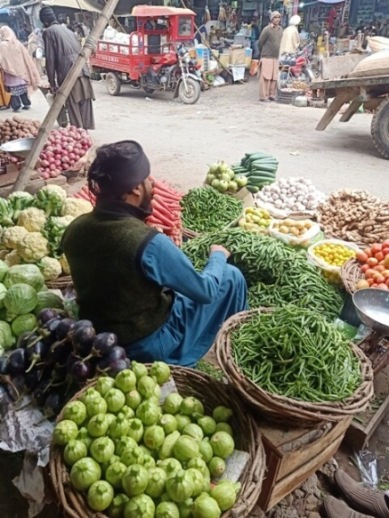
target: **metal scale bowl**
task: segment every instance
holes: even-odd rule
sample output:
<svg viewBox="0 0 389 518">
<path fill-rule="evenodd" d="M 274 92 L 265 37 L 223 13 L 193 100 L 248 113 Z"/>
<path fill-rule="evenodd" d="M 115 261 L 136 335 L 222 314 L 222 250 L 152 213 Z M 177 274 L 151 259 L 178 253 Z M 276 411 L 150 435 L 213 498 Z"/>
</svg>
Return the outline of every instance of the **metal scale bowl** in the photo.
<svg viewBox="0 0 389 518">
<path fill-rule="evenodd" d="M 353 294 L 353 301 L 358 315 L 362 322 L 373 331 L 372 335 L 360 346 L 369 357 L 372 362 L 375 372 L 385 367 L 389 362 L 389 291 L 369 288 L 359 290 Z"/>
<path fill-rule="evenodd" d="M 29 137 L 31 138 L 26 138 L 13 140 L 6 143 L 0 146 L 0 151 L 5 152 L 23 159 L 25 160 L 29 153 L 35 140 L 35 137 Z"/>
</svg>

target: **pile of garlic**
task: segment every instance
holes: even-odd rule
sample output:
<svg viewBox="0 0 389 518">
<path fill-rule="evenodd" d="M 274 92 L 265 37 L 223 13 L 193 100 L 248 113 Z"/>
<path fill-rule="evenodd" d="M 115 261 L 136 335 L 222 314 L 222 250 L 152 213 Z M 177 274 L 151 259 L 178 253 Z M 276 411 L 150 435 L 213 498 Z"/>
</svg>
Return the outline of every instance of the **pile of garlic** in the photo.
<svg viewBox="0 0 389 518">
<path fill-rule="evenodd" d="M 290 177 L 288 178 L 280 178 L 273 184 L 265 186 L 256 196 L 257 199 L 278 209 L 290 212 L 297 212 L 312 211 L 316 210 L 319 204 L 324 201 L 325 195 L 314 187 L 311 181 L 302 177 Z"/>
</svg>

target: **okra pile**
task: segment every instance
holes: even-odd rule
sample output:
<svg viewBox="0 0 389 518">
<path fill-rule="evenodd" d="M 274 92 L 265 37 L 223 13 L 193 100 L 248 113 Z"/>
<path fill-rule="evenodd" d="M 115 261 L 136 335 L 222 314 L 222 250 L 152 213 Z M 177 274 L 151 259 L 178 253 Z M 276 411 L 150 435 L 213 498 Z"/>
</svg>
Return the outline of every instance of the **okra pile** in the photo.
<svg viewBox="0 0 389 518">
<path fill-rule="evenodd" d="M 241 270 L 248 284 L 249 290 L 249 301 L 251 307 L 281 307 L 291 303 L 302 308 L 309 307 L 330 320 L 339 316 L 343 303 L 343 299 L 338 289 L 327 282 L 322 276 L 319 270 L 308 262 L 304 253 L 297 251 L 274 238 L 245 231 L 239 228 L 232 228 L 222 231 L 209 233 L 189 241 L 184 245 L 183 249 L 198 270 L 202 270 L 207 262 L 211 244 L 217 244 L 225 246 L 232 254 L 229 261 Z"/>
<path fill-rule="evenodd" d="M 241 216 L 243 209 L 242 202 L 231 196 L 227 196 L 210 187 L 201 187 L 192 189 L 181 199 L 182 213 L 182 222 L 184 227 L 195 232 L 211 232 L 217 230 L 221 230 Z"/>
<path fill-rule="evenodd" d="M 247 321 L 235 328 L 231 335 L 231 341 L 234 361 L 242 373 L 263 389 L 271 393 L 312 403 L 342 401 L 353 394 L 361 382 L 360 365 L 348 342 L 336 328 L 323 317 L 312 311 L 291 306 L 276 309 L 270 313 L 260 313 L 253 316 Z"/>
</svg>

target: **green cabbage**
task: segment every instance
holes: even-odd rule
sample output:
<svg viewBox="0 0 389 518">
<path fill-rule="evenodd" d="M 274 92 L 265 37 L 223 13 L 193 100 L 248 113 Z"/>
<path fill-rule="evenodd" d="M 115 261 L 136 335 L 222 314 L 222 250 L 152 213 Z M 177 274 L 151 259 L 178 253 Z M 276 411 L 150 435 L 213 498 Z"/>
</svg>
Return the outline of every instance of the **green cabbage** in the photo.
<svg viewBox="0 0 389 518">
<path fill-rule="evenodd" d="M 32 312 L 35 308 L 38 299 L 37 294 L 33 287 L 27 284 L 20 283 L 14 285 L 9 288 L 4 298 L 4 305 L 7 310 L 7 315 L 8 319 L 13 320 L 16 316 L 26 314 Z"/>
<path fill-rule="evenodd" d="M 6 322 L 4 321 L 0 321 L 0 348 L 7 349 L 11 347 L 12 347 L 15 342 L 15 339 L 12 333 L 10 325 Z"/>
<path fill-rule="evenodd" d="M 22 283 L 27 284 L 33 287 L 36 291 L 40 291 L 44 284 L 44 278 L 39 268 L 34 264 L 19 264 L 11 267 L 5 275 L 4 284 L 8 289 L 13 285 Z"/>
<path fill-rule="evenodd" d="M 0 284 L 0 308 L 3 308 L 4 304 L 4 298 L 6 294 L 7 290 L 5 286 L 1 283 Z"/>
<path fill-rule="evenodd" d="M 28 313 L 29 314 L 21 315 L 17 316 L 12 322 L 11 327 L 13 334 L 18 337 L 25 332 L 30 332 L 34 330 L 37 326 L 37 320 L 34 314 Z"/>
<path fill-rule="evenodd" d="M 35 313 L 38 314 L 42 309 L 51 308 L 64 309 L 63 302 L 61 297 L 49 290 L 44 291 L 37 292 L 37 304 L 35 308 Z"/>
<path fill-rule="evenodd" d="M 8 265 L 2 260 L 0 260 L 0 282 L 3 282 L 5 276 L 9 269 Z"/>
</svg>

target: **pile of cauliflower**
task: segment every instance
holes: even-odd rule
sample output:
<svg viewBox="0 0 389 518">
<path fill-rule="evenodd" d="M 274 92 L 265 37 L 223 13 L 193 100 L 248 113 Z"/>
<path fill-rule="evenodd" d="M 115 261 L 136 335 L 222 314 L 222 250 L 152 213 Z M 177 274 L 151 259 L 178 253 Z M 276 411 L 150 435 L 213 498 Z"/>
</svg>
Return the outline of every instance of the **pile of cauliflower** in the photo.
<svg viewBox="0 0 389 518">
<path fill-rule="evenodd" d="M 35 196 L 25 192 L 16 192 L 11 194 L 7 200 L 0 199 L 0 258 L 4 260 L 8 266 L 25 263 L 35 263 L 40 269 L 46 281 L 53 281 L 63 274 L 67 275 L 70 273 L 68 263 L 65 256 L 61 252 L 59 247 L 62 236 L 66 228 L 76 217 L 89 212 L 93 209 L 93 205 L 84 199 L 68 198 L 65 190 L 56 185 L 44 186 Z"/>
</svg>

